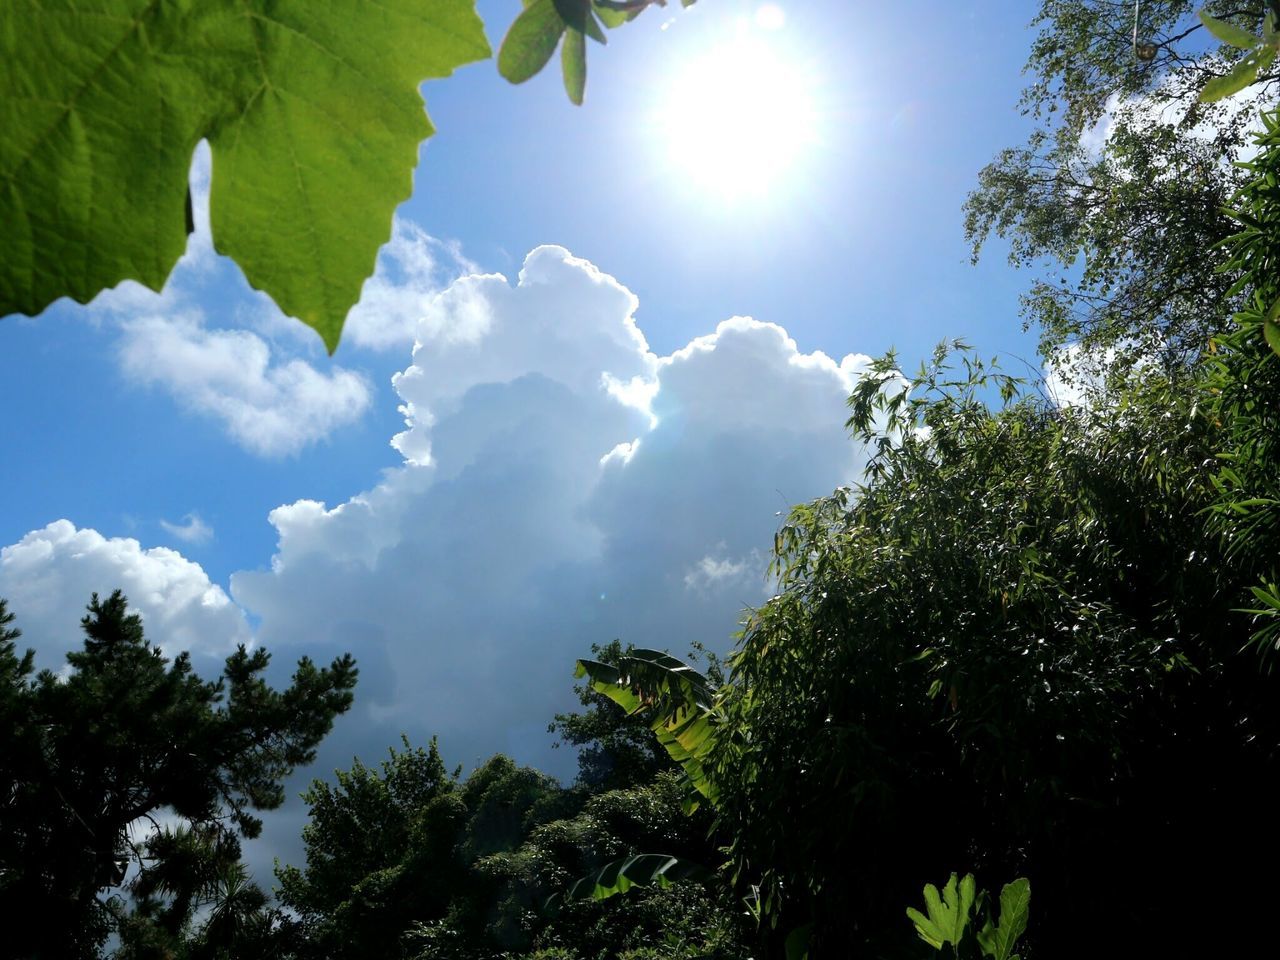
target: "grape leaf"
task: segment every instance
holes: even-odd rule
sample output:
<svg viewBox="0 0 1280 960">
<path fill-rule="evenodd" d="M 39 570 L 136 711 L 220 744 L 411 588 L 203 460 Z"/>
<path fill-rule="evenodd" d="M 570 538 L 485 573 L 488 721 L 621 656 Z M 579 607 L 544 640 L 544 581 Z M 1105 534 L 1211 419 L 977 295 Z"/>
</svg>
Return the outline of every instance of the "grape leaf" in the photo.
<svg viewBox="0 0 1280 960">
<path fill-rule="evenodd" d="M 215 248 L 236 259 L 251 284 L 272 296 L 283 310 L 316 328 L 331 351 L 390 230 L 393 209 L 410 195 L 420 142 L 433 132 L 417 88 L 422 79 L 448 76 L 458 66 L 490 55 L 472 0 L 329 0 L 6 0 L 0 7 L 0 258 L 0 314 L 36 313 L 64 294 L 82 302 L 129 277 L 159 290 L 184 248 L 187 231 L 187 176 L 194 148 L 202 137 L 212 145 L 211 219 Z"/>
</svg>

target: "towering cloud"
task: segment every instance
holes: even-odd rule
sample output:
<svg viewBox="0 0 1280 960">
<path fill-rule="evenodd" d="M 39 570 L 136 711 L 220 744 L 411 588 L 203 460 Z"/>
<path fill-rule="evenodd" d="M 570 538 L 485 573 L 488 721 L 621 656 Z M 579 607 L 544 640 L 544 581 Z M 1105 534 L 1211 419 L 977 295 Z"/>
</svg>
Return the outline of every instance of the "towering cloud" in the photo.
<svg viewBox="0 0 1280 960">
<path fill-rule="evenodd" d="M 347 649 L 358 657 L 361 674 L 355 707 L 322 746 L 316 774 L 348 766 L 355 753 L 374 763 L 403 731 L 418 743 L 437 733 L 446 758 L 469 765 L 499 750 L 561 775 L 572 775 L 573 756 L 551 750 L 546 725 L 556 711 L 571 707 L 573 660 L 612 638 L 684 653 L 695 640 L 724 652 L 744 610 L 765 600 L 768 549 L 782 512 L 858 477 L 865 455 L 844 433 L 845 400 L 867 358 L 802 352 L 781 327 L 739 316 L 667 356 L 654 355 L 635 322 L 637 298 L 620 283 L 558 246 L 531 252 L 514 284 L 497 275 L 467 276 L 424 301 L 411 363 L 394 378 L 406 425 L 392 440 L 404 460 L 368 489 L 334 506 L 303 499 L 270 512 L 278 541 L 269 567 L 233 574 L 230 600 L 198 567 L 170 550 L 105 537 L 60 520 L 0 553 L 0 587 L 34 637 L 74 638 L 76 618 L 90 592 L 122 586 L 145 616 L 150 635 L 172 648 L 221 649 L 249 637 L 248 619 L 281 672 L 304 653 L 322 662 Z M 170 321 L 133 320 L 139 368 L 187 353 L 165 336 L 207 337 L 186 376 L 198 386 L 249 375 L 262 402 L 242 408 L 245 442 L 267 448 L 305 434 L 308 412 L 290 403 L 290 389 L 273 387 L 272 365 L 252 362 L 257 347 L 192 327 L 184 333 Z M 267 838 L 250 853 L 266 877 L 272 855 L 294 859 L 302 812 L 295 802 L 269 820 Z M 300 371 L 289 380 L 309 396 L 342 389 Z"/>
<path fill-rule="evenodd" d="M 370 490 L 334 507 L 303 500 L 272 512 L 279 543 L 269 571 L 236 574 L 233 597 L 261 619 L 259 638 L 271 649 L 353 647 L 364 668 L 360 702 L 374 724 L 350 727 L 339 750 L 381 747 L 402 728 L 418 739 L 438 732 L 446 754 L 468 762 L 502 749 L 530 762 L 567 764 L 547 751 L 546 722 L 570 701 L 572 660 L 611 638 L 683 652 L 694 639 L 725 650 L 742 610 L 766 597 L 765 556 L 781 510 L 856 478 L 862 455 L 843 433 L 844 402 L 866 358 L 803 354 L 780 327 L 744 318 L 730 319 L 667 358 L 653 355 L 635 323 L 636 298 L 617 281 L 556 246 L 532 251 L 514 285 L 494 275 L 463 278 L 432 300 L 418 326 L 413 363 L 395 378 L 407 426 L 393 441 L 407 461 Z"/>
</svg>

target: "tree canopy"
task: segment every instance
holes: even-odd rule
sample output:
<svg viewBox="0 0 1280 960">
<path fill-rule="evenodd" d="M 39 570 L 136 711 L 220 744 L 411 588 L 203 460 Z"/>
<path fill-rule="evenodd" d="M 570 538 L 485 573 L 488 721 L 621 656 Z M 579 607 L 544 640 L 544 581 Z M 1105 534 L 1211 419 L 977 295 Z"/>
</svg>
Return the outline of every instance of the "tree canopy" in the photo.
<svg viewBox="0 0 1280 960">
<path fill-rule="evenodd" d="M 1050 355 L 1067 343 L 1079 343 L 1184 365 L 1196 358 L 1225 319 L 1244 302 L 1232 286 L 1236 278 L 1209 251 L 1237 229 L 1223 211 L 1247 177 L 1231 164 L 1250 143 L 1257 116 L 1256 103 L 1273 99 L 1278 77 L 1273 66 L 1263 70 L 1245 97 L 1204 104 L 1199 95 L 1208 83 L 1227 74 L 1241 51 L 1209 34 L 1195 12 L 1199 9 L 1257 33 L 1270 6 L 1267 2 L 1143 3 L 1135 5 L 1094 0 L 1045 0 L 1034 22 L 1040 28 L 1025 69 L 1031 77 L 1020 106 L 1037 124 L 1025 145 L 1006 148 L 982 172 L 965 208 L 965 228 L 976 258 L 993 234 L 1008 240 L 1010 263 L 1039 270 L 1023 300 L 1025 324 L 1039 331 L 1043 353 Z M 1140 60 L 1135 42 L 1150 45 L 1151 58 Z"/>
<path fill-rule="evenodd" d="M 12 916 L 30 918 L 10 931 L 7 948 L 18 957 L 94 957 L 112 925 L 119 903 L 108 903 L 107 895 L 129 880 L 147 899 L 152 879 L 198 845 L 223 866 L 239 859 L 239 837 L 256 837 L 262 826 L 255 812 L 277 808 L 284 800 L 283 780 L 295 767 L 307 764 L 335 718 L 350 707 L 357 671 L 349 655 L 322 669 L 303 657 L 288 688 L 274 691 L 261 677 L 270 659 L 266 651 L 240 648 L 226 660 L 222 676 L 210 682 L 195 675 L 186 652 L 169 661 L 144 636 L 141 619 L 128 611 L 126 599 L 118 591 L 102 601 L 95 595 L 83 620 L 84 648 L 68 655 L 65 676 L 47 670 L 33 675 L 33 654 L 17 655 L 12 619 L 0 601 L 0 683 L 6 734 L 0 757 L 0 778 L 7 785 L 0 806 L 0 889 Z M 199 878 L 188 871 L 183 890 L 167 885 L 178 900 L 194 901 Z M 157 829 L 160 816 L 178 817 L 190 829 L 179 833 Z"/>
</svg>

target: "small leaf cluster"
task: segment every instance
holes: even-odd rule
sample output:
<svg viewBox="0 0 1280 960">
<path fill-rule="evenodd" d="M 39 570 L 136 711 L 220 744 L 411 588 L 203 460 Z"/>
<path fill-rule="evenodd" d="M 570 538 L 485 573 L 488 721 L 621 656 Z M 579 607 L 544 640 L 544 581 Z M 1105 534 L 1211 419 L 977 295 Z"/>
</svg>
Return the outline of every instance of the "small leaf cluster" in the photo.
<svg viewBox="0 0 1280 960">
<path fill-rule="evenodd" d="M 613 29 L 632 20 L 652 5 L 665 6 L 666 0 L 524 0 L 524 8 L 509 28 L 499 50 L 497 62 L 500 75 L 515 85 L 529 80 L 543 69 L 559 45 L 564 88 L 572 103 L 583 104 L 586 80 L 586 41 L 587 37 L 602 45 L 607 43 L 606 29 Z M 697 0 L 681 0 L 683 7 L 691 6 Z"/>
</svg>

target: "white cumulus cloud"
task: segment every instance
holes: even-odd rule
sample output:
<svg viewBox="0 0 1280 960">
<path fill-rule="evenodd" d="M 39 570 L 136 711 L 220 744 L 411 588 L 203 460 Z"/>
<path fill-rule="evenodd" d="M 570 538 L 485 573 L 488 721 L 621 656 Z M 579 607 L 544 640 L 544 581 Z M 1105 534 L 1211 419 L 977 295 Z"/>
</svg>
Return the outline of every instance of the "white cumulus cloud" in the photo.
<svg viewBox="0 0 1280 960">
<path fill-rule="evenodd" d="M 359 302 L 347 317 L 343 332 L 344 341 L 367 348 L 380 350 L 411 347 L 420 320 L 428 309 L 431 299 L 452 281 L 462 275 L 477 272 L 477 267 L 463 255 L 458 244 L 442 241 L 430 236 L 410 221 L 398 217 L 394 220 L 392 238 L 379 252 L 375 273 L 364 285 Z"/>
<path fill-rule="evenodd" d="M 0 585 L 19 615 L 66 636 L 91 590 L 126 589 L 158 637 L 187 645 L 248 637 L 247 616 L 255 623 L 254 638 L 286 665 L 305 653 L 320 663 L 349 650 L 361 667 L 355 705 L 321 747 L 317 772 L 348 767 L 354 754 L 372 762 L 403 732 L 419 743 L 436 733 L 450 762 L 474 763 L 499 750 L 560 775 L 572 776 L 573 756 L 551 750 L 546 725 L 555 712 L 573 708 L 573 661 L 612 639 L 684 653 L 695 640 L 726 651 L 743 611 L 765 597 L 767 556 L 782 511 L 861 477 L 866 452 L 845 435 L 846 399 L 868 359 L 805 351 L 778 325 L 738 316 L 666 357 L 653 354 L 637 324 L 638 299 L 618 281 L 558 246 L 532 250 L 514 282 L 498 275 L 466 276 L 430 298 L 415 326 L 412 361 L 394 380 L 407 424 L 393 441 L 405 460 L 366 489 L 335 505 L 304 498 L 270 512 L 278 541 L 269 565 L 233 574 L 228 597 L 176 552 L 103 537 L 61 521 L 3 550 Z M 302 407 L 313 401 L 324 411 L 344 381 L 303 372 L 279 378 L 259 343 L 172 317 L 129 321 L 123 356 L 137 377 L 158 379 L 263 451 L 296 444 Z M 254 847 L 255 863 L 297 860 L 297 804 L 270 818 L 265 849 Z M 293 405 L 296 415 L 273 422 L 271 411 Z"/>
<path fill-rule="evenodd" d="M 65 653 L 81 646 L 80 620 L 93 592 L 105 597 L 118 588 L 129 598 L 131 609 L 141 615 L 149 638 L 171 656 L 186 649 L 196 657 L 224 657 L 240 643 L 249 643 L 253 637 L 243 613 L 220 586 L 213 584 L 200 566 L 165 547 L 144 548 L 133 538 L 108 538 L 91 529 L 79 529 L 65 518 L 30 532 L 16 543 L 0 548 L 0 597 L 6 598 L 24 634 L 19 644 L 36 649 L 38 666 L 57 669 Z"/>
<path fill-rule="evenodd" d="M 395 441 L 406 461 L 371 489 L 333 507 L 306 499 L 272 511 L 279 542 L 270 569 L 233 575 L 232 595 L 260 621 L 259 638 L 270 650 L 351 649 L 361 662 L 363 725 L 348 725 L 331 748 L 335 757 L 378 748 L 402 729 L 418 740 L 437 733 L 447 753 L 468 763 L 497 750 L 565 771 L 570 758 L 549 753 L 545 725 L 554 711 L 570 706 L 573 659 L 614 638 L 683 652 L 694 639 L 725 649 L 744 608 L 763 599 L 767 550 L 781 510 L 858 478 L 864 457 L 844 432 L 845 400 L 867 358 L 806 353 L 777 325 L 736 317 L 667 357 L 653 355 L 636 323 L 637 298 L 618 281 L 559 247 L 541 247 L 530 253 L 515 283 L 496 275 L 464 277 L 434 298 L 417 327 L 413 363 L 394 379 L 408 422 Z"/>
<path fill-rule="evenodd" d="M 275 362 L 270 346 L 260 337 L 246 330 L 209 330 L 195 314 L 146 315 L 122 321 L 119 354 L 123 372 L 137 383 L 161 386 L 187 408 L 218 421 L 230 436 L 251 452 L 269 457 L 293 454 L 362 416 L 370 404 L 370 388 L 359 374 L 337 367 L 325 373 L 299 358 Z"/>
<path fill-rule="evenodd" d="M 213 252 L 208 213 L 210 160 L 207 144 L 197 149 L 190 179 L 195 229 L 185 251 L 161 293 L 128 281 L 96 298 L 89 313 L 94 322 L 114 325 L 120 332 L 117 354 L 123 374 L 135 384 L 161 387 L 186 409 L 219 425 L 229 437 L 254 454 L 269 457 L 294 455 L 364 417 L 372 394 L 363 377 L 322 356 L 315 332 L 284 314 L 264 295 L 249 289 L 236 267 Z M 455 244 L 431 237 L 414 224 L 397 217 L 390 240 L 379 253 L 377 267 L 348 318 L 343 341 L 352 347 L 379 350 L 410 348 L 419 330 L 431 328 L 423 320 L 440 291 L 461 275 L 476 269 Z M 448 335 L 466 337 L 465 323 Z"/>
</svg>

